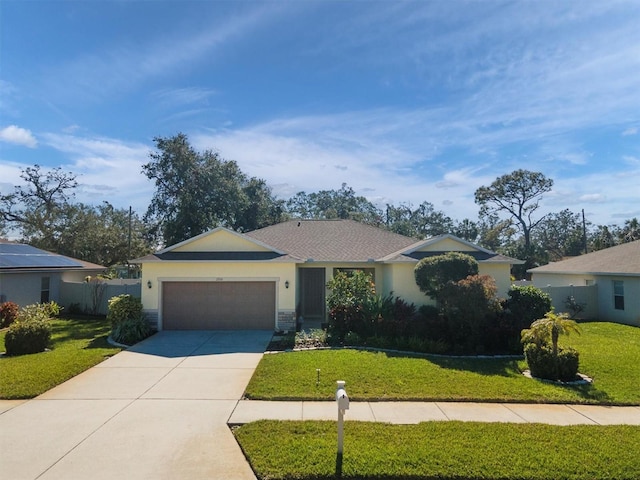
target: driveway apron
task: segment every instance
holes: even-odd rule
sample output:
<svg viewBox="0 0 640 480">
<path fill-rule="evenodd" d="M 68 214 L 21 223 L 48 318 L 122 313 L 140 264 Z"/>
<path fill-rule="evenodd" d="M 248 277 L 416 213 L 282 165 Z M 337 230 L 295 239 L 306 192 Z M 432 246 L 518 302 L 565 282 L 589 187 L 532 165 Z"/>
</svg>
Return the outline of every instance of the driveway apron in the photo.
<svg viewBox="0 0 640 480">
<path fill-rule="evenodd" d="M 269 331 L 164 331 L 120 353 L 36 398 L 18 405 L 0 414 L 0 477 L 14 480 L 93 479 L 255 479 L 227 424 L 272 335 Z"/>
</svg>

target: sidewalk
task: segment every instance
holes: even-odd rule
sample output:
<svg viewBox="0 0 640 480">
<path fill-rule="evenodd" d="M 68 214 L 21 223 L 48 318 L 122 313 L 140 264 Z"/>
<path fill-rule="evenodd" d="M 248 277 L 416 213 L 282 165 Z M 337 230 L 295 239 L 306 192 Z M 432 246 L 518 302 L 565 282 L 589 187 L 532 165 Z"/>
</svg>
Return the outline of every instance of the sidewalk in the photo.
<svg viewBox="0 0 640 480">
<path fill-rule="evenodd" d="M 602 425 L 612 425 L 617 424 L 640 425 L 640 406 L 614 407 L 589 405 L 527 404 L 444 402 L 351 402 L 350 408 L 345 414 L 345 421 L 363 421 L 402 424 L 412 424 L 428 421 L 466 421 L 520 423 L 540 423 L 556 425 L 577 425 L 581 424 Z M 258 401 L 248 400 L 240 400 L 227 423 L 234 425 L 243 424 L 262 419 L 285 420 L 337 420 L 337 407 L 335 402 Z"/>
</svg>

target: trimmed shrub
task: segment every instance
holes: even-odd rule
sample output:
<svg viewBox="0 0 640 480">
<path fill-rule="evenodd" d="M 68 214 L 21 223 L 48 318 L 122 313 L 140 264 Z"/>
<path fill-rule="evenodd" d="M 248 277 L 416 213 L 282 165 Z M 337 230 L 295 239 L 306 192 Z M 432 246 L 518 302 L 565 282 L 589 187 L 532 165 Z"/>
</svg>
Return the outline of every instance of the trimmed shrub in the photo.
<svg viewBox="0 0 640 480">
<path fill-rule="evenodd" d="M 501 308 L 496 298 L 497 288 L 495 282 L 492 277 L 485 275 L 473 275 L 455 283 L 449 282 L 442 290 L 440 296 L 444 314 L 448 321 L 449 327 L 449 339 L 454 345 L 469 353 L 478 353 L 485 350 L 485 337 L 490 319 L 495 317 Z"/>
<path fill-rule="evenodd" d="M 112 330 L 111 336 L 114 341 L 127 345 L 132 345 L 148 337 L 152 334 L 152 331 L 148 324 L 147 320 L 144 318 L 129 318 L 117 323 Z"/>
<path fill-rule="evenodd" d="M 575 350 L 571 348 L 559 348 L 557 356 L 554 355 L 551 346 L 546 345 L 542 346 L 538 346 L 534 343 L 525 344 L 524 353 L 532 376 L 539 378 L 551 380 L 572 381 L 576 379 L 579 366 L 579 353 Z"/>
<path fill-rule="evenodd" d="M 107 320 L 111 321 L 112 328 L 115 328 L 118 324 L 128 320 L 139 320 L 143 319 L 143 306 L 140 299 L 127 294 L 124 294 L 110 298 L 108 302 L 108 309 Z"/>
<path fill-rule="evenodd" d="M 19 311 L 19 307 L 15 302 L 8 301 L 0 304 L 0 328 L 8 327 L 14 322 L 18 315 Z"/>
<path fill-rule="evenodd" d="M 559 380 L 564 381 L 572 381 L 576 379 L 579 367 L 579 352 L 572 348 L 566 347 L 568 348 L 561 348 L 558 354 L 557 360 L 558 376 Z"/>
<path fill-rule="evenodd" d="M 508 293 L 509 298 L 505 301 L 504 306 L 510 313 L 518 329 L 527 328 L 537 319 L 541 318 L 552 309 L 551 297 L 546 293 L 539 289 L 533 286 L 512 286 Z"/>
<path fill-rule="evenodd" d="M 457 252 L 447 252 L 446 254 L 430 257 L 426 257 L 419 261 L 414 270 L 416 283 L 421 291 L 431 297 L 439 300 L 439 295 L 441 290 L 447 283 L 459 281 L 469 276 L 477 275 L 479 271 L 478 263 L 472 256 Z"/>
<path fill-rule="evenodd" d="M 9 328 L 5 336 L 5 347 L 7 355 L 19 355 L 43 352 L 50 343 L 51 335 L 51 327 L 49 321 L 52 315 L 59 313 L 60 309 L 54 301 L 46 304 L 36 304 L 27 306 L 20 310 L 15 320 Z"/>
</svg>

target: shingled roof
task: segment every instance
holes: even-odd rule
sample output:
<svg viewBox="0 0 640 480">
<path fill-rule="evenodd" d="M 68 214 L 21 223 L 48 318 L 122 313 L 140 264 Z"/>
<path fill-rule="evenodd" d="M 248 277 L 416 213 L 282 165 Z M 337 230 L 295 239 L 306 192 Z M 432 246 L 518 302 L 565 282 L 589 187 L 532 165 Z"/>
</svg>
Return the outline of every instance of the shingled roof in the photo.
<svg viewBox="0 0 640 480">
<path fill-rule="evenodd" d="M 293 220 L 246 233 L 245 235 L 277 248 L 303 260 L 334 262 L 365 262 L 378 259 L 413 245 L 417 241 L 411 238 L 351 220 Z"/>
<path fill-rule="evenodd" d="M 532 273 L 584 274 L 592 274 L 623 275 L 640 276 L 640 240 L 627 243 L 557 262 L 528 270 Z"/>
</svg>

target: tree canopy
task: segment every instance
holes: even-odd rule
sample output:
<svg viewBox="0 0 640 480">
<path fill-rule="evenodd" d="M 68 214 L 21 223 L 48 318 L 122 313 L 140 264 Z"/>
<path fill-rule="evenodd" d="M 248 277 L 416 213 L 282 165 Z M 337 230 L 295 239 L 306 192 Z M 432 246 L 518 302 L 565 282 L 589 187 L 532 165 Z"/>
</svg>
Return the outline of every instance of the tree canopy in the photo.
<svg viewBox="0 0 640 480">
<path fill-rule="evenodd" d="M 286 206 L 288 212 L 292 217 L 306 219 L 350 219 L 372 225 L 380 225 L 382 221 L 382 212 L 373 204 L 363 196 L 356 196 L 354 190 L 344 182 L 339 190 L 323 190 L 308 194 L 304 191 L 299 192 L 287 201 Z"/>
<path fill-rule="evenodd" d="M 142 167 L 143 174 L 155 182 L 155 191 L 144 218 L 152 225 L 152 230 L 161 244 L 168 245 L 175 244 L 219 226 L 223 226 L 239 231 L 247 231 L 277 223 L 284 218 L 284 203 L 276 199 L 264 180 L 249 177 L 242 172 L 235 161 L 221 159 L 218 153 L 210 151 L 198 152 L 190 145 L 187 136 L 181 133 L 171 137 L 158 137 L 154 139 L 157 149 L 149 154 L 150 161 Z"/>
<path fill-rule="evenodd" d="M 475 201 L 481 207 L 480 212 L 481 217 L 494 215 L 498 216 L 502 213 L 507 213 L 509 218 L 522 234 L 523 244 L 523 255 L 526 262 L 524 270 L 535 265 L 531 244 L 531 235 L 533 230 L 543 221 L 544 217 L 535 218 L 540 205 L 540 201 L 544 193 L 549 192 L 553 185 L 553 180 L 546 177 L 541 173 L 520 169 L 499 177 L 489 186 L 482 186 L 475 191 Z"/>
<path fill-rule="evenodd" d="M 131 258 L 144 255 L 152 250 L 146 238 L 147 228 L 137 215 L 125 209 L 117 209 L 107 202 L 94 206 L 73 202 L 78 183 L 75 175 L 58 168 L 50 170 L 44 170 L 38 165 L 24 169 L 21 176 L 25 183 L 15 187 L 14 192 L 0 196 L 0 217 L 7 227 L 21 235 L 21 241 L 42 249 L 94 263 L 107 266 L 126 263 Z"/>
</svg>

